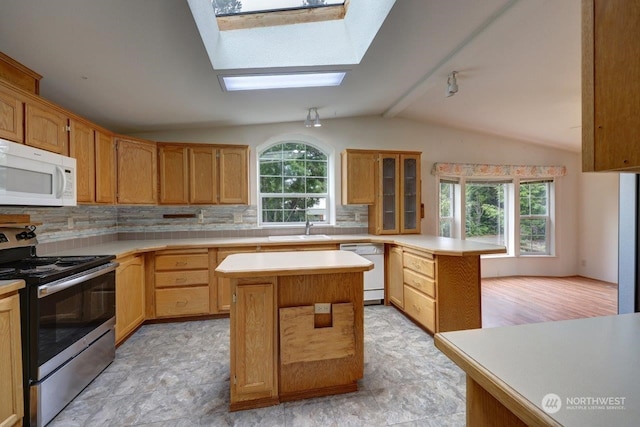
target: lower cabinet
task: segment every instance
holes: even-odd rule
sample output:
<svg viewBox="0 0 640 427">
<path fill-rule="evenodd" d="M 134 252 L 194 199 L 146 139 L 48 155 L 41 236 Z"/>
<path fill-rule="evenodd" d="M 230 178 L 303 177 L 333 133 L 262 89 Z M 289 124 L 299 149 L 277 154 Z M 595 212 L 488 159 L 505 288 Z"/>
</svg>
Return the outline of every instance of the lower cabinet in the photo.
<svg viewBox="0 0 640 427">
<path fill-rule="evenodd" d="M 24 408 L 23 399 L 22 367 L 19 302 L 19 296 L 15 292 L 7 296 L 0 296 L 0 426 L 22 426 Z"/>
<path fill-rule="evenodd" d="M 397 246 L 390 246 L 387 253 L 386 277 L 388 301 L 401 309 L 404 308 L 404 294 L 403 269 L 402 248 Z"/>
<path fill-rule="evenodd" d="M 205 315 L 217 312 L 216 308 L 215 279 L 212 275 L 212 268 L 215 264 L 215 250 L 206 248 L 196 249 L 166 250 L 157 252 L 155 256 L 155 275 L 154 280 L 155 318 L 178 317 Z"/>
<path fill-rule="evenodd" d="M 480 264 L 479 255 L 461 256 L 438 255 L 404 247 L 391 247 L 387 254 L 387 297 L 390 302 L 431 333 L 477 328 L 481 328 Z"/>
<path fill-rule="evenodd" d="M 119 344 L 139 326 L 145 321 L 145 276 L 144 255 L 133 255 L 118 260 L 119 265 L 116 271 L 116 325 L 115 330 L 116 340 L 116 344 Z"/>
<path fill-rule="evenodd" d="M 275 277 L 263 277 L 247 279 L 237 279 L 237 285 L 232 287 L 233 294 L 232 299 L 230 333 L 230 351 L 231 411 L 245 409 L 243 402 L 251 401 L 251 407 L 256 407 L 256 400 L 263 401 L 265 405 L 277 403 L 278 395 L 278 388 L 276 362 L 277 358 L 275 304 Z"/>
</svg>

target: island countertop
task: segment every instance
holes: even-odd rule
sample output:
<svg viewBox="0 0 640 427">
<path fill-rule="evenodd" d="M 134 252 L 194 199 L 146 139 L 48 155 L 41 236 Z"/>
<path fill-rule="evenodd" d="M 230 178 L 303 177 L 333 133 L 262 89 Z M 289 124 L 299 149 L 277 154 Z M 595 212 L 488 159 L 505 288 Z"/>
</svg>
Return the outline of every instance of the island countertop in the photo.
<svg viewBox="0 0 640 427">
<path fill-rule="evenodd" d="M 233 254 L 224 259 L 215 270 L 217 275 L 225 277 L 254 277 L 268 275 L 285 276 L 305 274 L 330 273 L 342 273 L 366 271 L 373 268 L 372 262 L 350 251 L 329 250 L 327 251 L 267 252 Z"/>
<path fill-rule="evenodd" d="M 637 359 L 640 354 L 640 313 L 486 329 L 438 333 L 435 338 L 436 346 L 461 367 L 478 384 L 526 423 L 539 425 L 590 426 L 636 426 L 640 417 L 640 364 Z"/>
</svg>

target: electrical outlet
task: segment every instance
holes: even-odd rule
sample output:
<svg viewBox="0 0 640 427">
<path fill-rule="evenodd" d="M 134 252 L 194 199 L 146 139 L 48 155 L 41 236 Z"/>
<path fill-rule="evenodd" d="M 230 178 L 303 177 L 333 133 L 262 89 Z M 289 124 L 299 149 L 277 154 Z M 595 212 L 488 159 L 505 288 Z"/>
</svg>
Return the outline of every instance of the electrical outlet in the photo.
<svg viewBox="0 0 640 427">
<path fill-rule="evenodd" d="M 241 212 L 237 212 L 233 214 L 233 221 L 235 224 L 239 224 L 243 222 L 243 215 Z"/>
<path fill-rule="evenodd" d="M 318 303 L 314 304 L 314 313 L 317 314 L 330 314 L 331 312 L 331 304 L 329 303 Z"/>
<path fill-rule="evenodd" d="M 360 221 L 360 214 L 361 213 L 357 212 L 355 214 L 355 221 L 358 222 Z"/>
<path fill-rule="evenodd" d="M 67 222 L 68 229 L 73 229 L 75 224 L 74 223 L 74 219 L 73 217 L 69 217 L 68 220 L 68 224 Z"/>
<path fill-rule="evenodd" d="M 198 222 L 199 224 L 203 224 L 204 222 L 204 210 L 200 210 L 200 211 L 198 215 Z"/>
</svg>

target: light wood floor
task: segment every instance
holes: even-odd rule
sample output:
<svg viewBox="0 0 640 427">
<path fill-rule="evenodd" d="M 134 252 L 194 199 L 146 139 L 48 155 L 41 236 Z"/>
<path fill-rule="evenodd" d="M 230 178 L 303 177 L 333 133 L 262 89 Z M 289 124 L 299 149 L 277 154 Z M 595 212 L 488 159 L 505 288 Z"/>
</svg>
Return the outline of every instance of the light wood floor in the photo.
<svg viewBox="0 0 640 427">
<path fill-rule="evenodd" d="M 482 313 L 483 327 L 492 327 L 601 316 L 616 314 L 618 293 L 617 284 L 609 283 L 577 276 L 559 278 L 555 277 L 527 277 L 518 277 L 483 278 L 481 283 L 482 291 Z"/>
</svg>

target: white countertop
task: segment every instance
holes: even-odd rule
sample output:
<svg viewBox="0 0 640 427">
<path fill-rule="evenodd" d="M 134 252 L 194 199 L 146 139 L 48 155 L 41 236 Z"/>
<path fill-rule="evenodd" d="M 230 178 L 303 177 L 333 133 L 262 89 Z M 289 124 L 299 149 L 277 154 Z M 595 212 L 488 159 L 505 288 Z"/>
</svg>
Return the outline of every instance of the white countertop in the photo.
<svg viewBox="0 0 640 427">
<path fill-rule="evenodd" d="M 390 235 L 382 236 L 362 234 L 354 235 L 328 235 L 329 239 L 306 241 L 271 241 L 266 237 L 212 238 L 169 239 L 147 240 L 122 240 L 59 252 L 55 255 L 94 255 L 113 254 L 119 257 L 123 257 L 135 253 L 171 249 L 202 247 L 267 246 L 272 247 L 298 245 L 314 245 L 330 243 L 344 243 L 367 242 L 397 244 L 439 255 L 465 256 L 487 254 L 506 253 L 505 247 L 469 241 L 426 235 Z"/>
<path fill-rule="evenodd" d="M 308 251 L 286 252 L 265 252 L 234 254 L 225 258 L 215 270 L 216 274 L 225 277 L 250 277 L 270 275 L 278 276 L 287 275 L 314 274 L 359 272 L 373 269 L 373 263 L 353 252 L 336 250 L 330 251 Z"/>
<path fill-rule="evenodd" d="M 0 296 L 7 294 L 16 290 L 22 289 L 25 285 L 24 280 L 19 280 L 13 279 L 11 280 L 0 280 Z"/>
<path fill-rule="evenodd" d="M 486 329 L 470 330 L 443 333 L 438 336 L 447 341 L 473 366 L 487 371 L 503 384 L 503 388 L 511 395 L 524 398 L 534 405 L 544 414 L 542 403 L 543 397 L 551 393 L 560 397 L 563 407 L 557 412 L 549 415 L 560 424 L 567 426 L 637 426 L 640 421 L 640 313 Z M 616 405 L 604 405 L 587 400 L 576 400 L 576 398 L 618 398 L 623 407 Z M 587 404 L 577 406 L 573 402 L 582 402 Z"/>
</svg>

